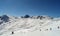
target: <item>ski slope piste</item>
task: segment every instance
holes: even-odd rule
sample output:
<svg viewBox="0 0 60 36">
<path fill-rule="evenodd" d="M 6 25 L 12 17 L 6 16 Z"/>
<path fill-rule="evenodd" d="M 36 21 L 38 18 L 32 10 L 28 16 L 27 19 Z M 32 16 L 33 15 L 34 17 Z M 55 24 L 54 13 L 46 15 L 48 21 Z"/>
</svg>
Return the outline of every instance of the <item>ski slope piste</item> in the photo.
<svg viewBox="0 0 60 36">
<path fill-rule="evenodd" d="M 11 16 L 6 15 L 2 15 L 1 17 L 0 15 L 0 36 L 60 36 L 60 18 L 59 17 L 57 18 L 52 17 L 48 16 L 31 16 L 27 15 L 19 17 Z"/>
</svg>

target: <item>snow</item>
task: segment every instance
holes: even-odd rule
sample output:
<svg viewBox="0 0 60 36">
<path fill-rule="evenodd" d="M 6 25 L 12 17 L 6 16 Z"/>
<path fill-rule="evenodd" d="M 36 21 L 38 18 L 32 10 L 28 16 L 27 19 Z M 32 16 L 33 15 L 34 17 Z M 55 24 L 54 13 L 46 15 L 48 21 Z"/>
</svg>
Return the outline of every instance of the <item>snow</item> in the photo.
<svg viewBox="0 0 60 36">
<path fill-rule="evenodd" d="M 9 16 L 9 21 L 7 22 L 3 22 L 0 26 L 0 36 L 60 36 L 60 19 L 59 18 L 49 19 L 52 17 L 48 18 L 46 17 L 48 16 L 43 16 L 47 18 L 45 19 L 41 19 L 43 20 L 39 19 L 35 18 L 37 17 L 33 18 L 35 17 L 31 18 L 25 18 L 17 17 Z M 14 34 L 11 33 L 14 32 Z M 1 19 L 0 21 L 1 23 Z M 59 25 L 59 29 L 58 27 Z"/>
</svg>

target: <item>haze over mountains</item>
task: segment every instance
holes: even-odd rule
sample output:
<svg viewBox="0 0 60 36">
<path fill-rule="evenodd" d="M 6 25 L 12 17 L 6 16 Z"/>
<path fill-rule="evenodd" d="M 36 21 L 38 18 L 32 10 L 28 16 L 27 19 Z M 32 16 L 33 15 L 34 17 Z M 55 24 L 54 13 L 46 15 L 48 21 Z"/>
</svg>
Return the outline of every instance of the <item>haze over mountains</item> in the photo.
<svg viewBox="0 0 60 36">
<path fill-rule="evenodd" d="M 27 15 L 19 17 L 12 16 L 4 15 L 2 16 L 0 16 L 0 36 L 60 36 L 59 32 L 60 34 L 60 18 L 55 18 L 48 16 L 31 16 Z"/>
</svg>

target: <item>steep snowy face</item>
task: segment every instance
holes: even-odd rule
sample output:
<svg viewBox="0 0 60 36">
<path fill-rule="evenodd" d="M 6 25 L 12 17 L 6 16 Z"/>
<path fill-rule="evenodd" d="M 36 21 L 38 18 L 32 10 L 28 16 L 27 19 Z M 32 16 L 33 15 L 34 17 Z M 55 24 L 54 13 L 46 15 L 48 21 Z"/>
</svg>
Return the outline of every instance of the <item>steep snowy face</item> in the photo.
<svg viewBox="0 0 60 36">
<path fill-rule="evenodd" d="M 7 15 L 5 15 L 0 18 L 1 25 L 0 25 L 0 36 L 25 36 L 26 35 L 26 36 L 29 36 L 30 35 L 30 36 L 33 36 L 33 34 L 36 36 L 39 34 L 39 36 L 41 35 L 42 36 L 44 35 L 42 33 L 44 33 L 44 31 L 46 31 L 46 30 L 55 30 L 55 27 L 58 26 L 58 28 L 60 28 L 59 26 L 60 24 L 59 23 L 60 23 L 60 20 L 57 19 L 56 20 L 53 18 L 52 17 L 48 17 L 48 16 L 33 16 L 33 17 L 28 16 L 27 15 L 22 18 L 22 17 L 7 16 Z M 26 34 L 23 34 L 23 33 L 26 33 Z M 30 35 L 31 33 L 32 35 Z M 37 35 L 35 35 L 36 33 Z M 51 29 L 54 28 L 54 29 Z M 41 32 L 41 31 L 43 31 Z M 34 33 L 35 33 L 35 34 Z M 21 34 L 22 34 L 22 35 Z M 28 34 L 29 34 L 29 35 Z"/>
</svg>

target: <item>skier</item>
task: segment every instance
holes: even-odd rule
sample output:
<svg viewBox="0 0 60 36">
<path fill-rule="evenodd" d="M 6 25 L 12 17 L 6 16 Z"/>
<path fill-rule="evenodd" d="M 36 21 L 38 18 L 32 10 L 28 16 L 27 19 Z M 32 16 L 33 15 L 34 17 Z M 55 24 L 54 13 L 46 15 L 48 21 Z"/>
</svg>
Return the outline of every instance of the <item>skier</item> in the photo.
<svg viewBox="0 0 60 36">
<path fill-rule="evenodd" d="M 14 34 L 13 30 L 12 33 L 13 34 Z"/>
<path fill-rule="evenodd" d="M 58 25 L 58 30 L 60 28 Z"/>
<path fill-rule="evenodd" d="M 49 29 L 52 30 L 52 28 Z"/>
</svg>

